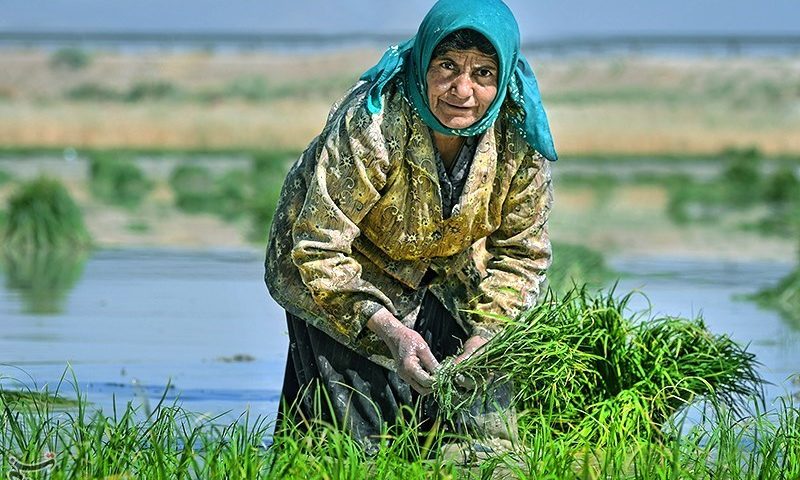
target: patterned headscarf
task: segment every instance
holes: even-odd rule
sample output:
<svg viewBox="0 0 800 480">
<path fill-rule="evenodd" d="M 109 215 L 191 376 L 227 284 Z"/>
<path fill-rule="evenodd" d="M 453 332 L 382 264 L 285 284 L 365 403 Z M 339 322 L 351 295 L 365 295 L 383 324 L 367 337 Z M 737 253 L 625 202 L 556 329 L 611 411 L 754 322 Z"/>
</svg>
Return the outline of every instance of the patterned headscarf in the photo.
<svg viewBox="0 0 800 480">
<path fill-rule="evenodd" d="M 507 94 L 522 110 L 524 114 L 514 120 L 531 146 L 549 160 L 555 161 L 557 157 L 545 111 L 541 101 L 538 85 L 532 69 L 520 52 L 520 34 L 516 20 L 507 6 L 500 0 L 439 0 L 427 14 L 414 37 L 400 44 L 389 48 L 378 63 L 363 74 L 360 79 L 372 82 L 367 101 L 367 109 L 374 114 L 382 110 L 381 96 L 386 85 L 402 71 L 405 76 L 406 94 L 425 123 L 438 132 L 450 135 L 471 136 L 484 132 L 496 119 Z M 471 126 L 461 129 L 451 129 L 439 122 L 428 106 L 426 74 L 434 49 L 448 34 L 461 29 L 471 29 L 485 36 L 494 47 L 498 56 L 498 93 L 483 117 Z"/>
</svg>

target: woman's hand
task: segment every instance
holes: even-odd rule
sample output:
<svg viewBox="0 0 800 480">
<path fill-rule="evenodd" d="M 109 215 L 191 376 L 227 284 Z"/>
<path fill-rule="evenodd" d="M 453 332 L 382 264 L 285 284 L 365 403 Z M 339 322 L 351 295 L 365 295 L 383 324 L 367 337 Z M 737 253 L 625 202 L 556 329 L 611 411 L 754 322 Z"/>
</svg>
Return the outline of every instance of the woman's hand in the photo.
<svg viewBox="0 0 800 480">
<path fill-rule="evenodd" d="M 489 341 L 485 338 L 480 336 L 472 336 L 466 340 L 464 344 L 462 353 L 457 356 L 454 360 L 454 364 L 457 364 L 465 360 L 471 356 L 477 350 Z"/>
<path fill-rule="evenodd" d="M 433 372 L 439 364 L 421 335 L 412 329 L 405 326 L 386 309 L 382 309 L 374 314 L 367 323 L 367 327 L 382 339 L 388 346 L 394 358 L 398 375 L 419 393 L 424 395 L 430 393 L 433 380 Z"/>
<path fill-rule="evenodd" d="M 465 360 L 471 356 L 481 347 L 489 341 L 485 338 L 480 336 L 472 336 L 465 341 L 464 343 L 462 352 L 453 360 L 454 364 L 457 364 Z M 466 378 L 462 375 L 458 374 L 455 379 L 455 382 L 463 388 L 471 390 L 475 389 L 477 386 L 474 379 Z"/>
</svg>

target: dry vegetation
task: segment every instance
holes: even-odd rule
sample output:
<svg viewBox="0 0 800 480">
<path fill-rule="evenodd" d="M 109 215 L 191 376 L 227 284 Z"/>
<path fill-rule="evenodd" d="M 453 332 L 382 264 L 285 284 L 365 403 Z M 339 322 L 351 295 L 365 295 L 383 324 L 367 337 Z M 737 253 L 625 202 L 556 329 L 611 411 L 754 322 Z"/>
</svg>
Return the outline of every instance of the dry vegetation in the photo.
<svg viewBox="0 0 800 480">
<path fill-rule="evenodd" d="M 89 64 L 75 69 L 53 67 L 51 56 L 45 52 L 2 50 L 0 60 L 0 145 L 27 146 L 219 148 L 301 148 L 318 132 L 330 104 L 381 54 L 377 49 L 318 54 L 235 53 L 92 53 Z M 800 136 L 792 134 L 800 129 L 800 58 L 654 58 L 636 57 L 591 59 L 581 58 L 533 60 L 561 154 L 597 152 L 646 153 L 716 152 L 731 146 L 756 146 L 766 153 L 800 153 Z"/>
</svg>

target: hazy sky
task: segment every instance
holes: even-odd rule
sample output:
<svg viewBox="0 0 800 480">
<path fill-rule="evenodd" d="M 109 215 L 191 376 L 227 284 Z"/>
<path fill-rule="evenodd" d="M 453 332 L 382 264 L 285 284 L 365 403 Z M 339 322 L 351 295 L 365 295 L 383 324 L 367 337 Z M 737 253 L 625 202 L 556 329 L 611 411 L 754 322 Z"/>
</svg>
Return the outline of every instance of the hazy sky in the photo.
<svg viewBox="0 0 800 480">
<path fill-rule="evenodd" d="M 139 31 L 158 30 L 265 32 L 360 32 L 413 33 L 422 17 L 434 2 L 430 0 L 354 0 L 338 2 L 319 0 L 0 0 L 0 30 L 72 30 Z M 800 0 L 642 0 L 506 0 L 518 18 L 524 39 L 535 39 L 577 35 L 593 35 L 615 33 L 787 33 L 800 34 Z"/>
</svg>

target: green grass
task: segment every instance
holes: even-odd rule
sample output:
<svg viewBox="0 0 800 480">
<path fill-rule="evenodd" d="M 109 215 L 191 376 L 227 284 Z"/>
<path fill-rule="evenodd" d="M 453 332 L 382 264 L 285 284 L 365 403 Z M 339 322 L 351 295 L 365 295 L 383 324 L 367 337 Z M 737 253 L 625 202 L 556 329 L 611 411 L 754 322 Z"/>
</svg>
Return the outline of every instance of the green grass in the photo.
<svg viewBox="0 0 800 480">
<path fill-rule="evenodd" d="M 91 478 L 194 479 L 367 479 L 480 479 L 497 478 L 520 479 L 623 479 L 744 480 L 797 478 L 800 473 L 800 411 L 787 402 L 772 410 L 741 418 L 720 406 L 713 407 L 705 422 L 671 430 L 668 435 L 634 435 L 625 431 L 619 415 L 597 418 L 598 428 L 615 433 L 613 442 L 601 446 L 577 436 L 566 436 L 550 428 L 547 416 L 536 415 L 525 419 L 518 449 L 466 465 L 442 454 L 442 445 L 461 439 L 442 434 L 424 435 L 412 419 L 401 419 L 385 427 L 378 451 L 368 454 L 356 441 L 330 424 L 314 423 L 307 431 L 287 430 L 278 434 L 270 445 L 271 424 L 261 418 L 251 418 L 245 411 L 236 422 L 226 423 L 161 402 L 150 412 L 128 404 L 105 414 L 90 410 L 78 391 L 77 404 L 65 409 L 44 397 L 23 405 L 0 398 L 0 475 L 9 473 L 11 456 L 27 463 L 39 462 L 51 451 L 56 459 L 47 477 L 54 480 Z"/>
<path fill-rule="evenodd" d="M 74 408 L 79 406 L 79 401 L 68 399 L 57 395 L 53 395 L 46 392 L 32 391 L 7 390 L 0 387 L 0 405 L 8 406 L 9 409 L 17 411 L 21 409 L 38 405 L 46 404 L 51 408 Z"/>
<path fill-rule="evenodd" d="M 133 161 L 123 155 L 96 154 L 91 157 L 89 168 L 89 177 L 91 193 L 97 198 L 112 205 L 128 207 L 134 207 L 139 205 L 152 188 L 153 184 Z"/>
<path fill-rule="evenodd" d="M 82 212 L 63 185 L 54 179 L 42 177 L 35 180 L 21 184 L 8 200 L 8 214 L 3 239 L 4 249 L 19 252 L 27 252 L 54 249 L 78 249 L 90 246 L 91 240 L 84 224 Z"/>
</svg>

